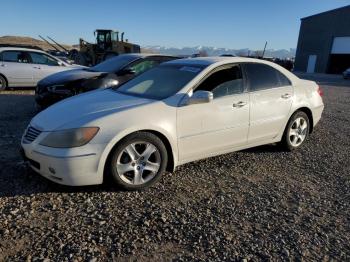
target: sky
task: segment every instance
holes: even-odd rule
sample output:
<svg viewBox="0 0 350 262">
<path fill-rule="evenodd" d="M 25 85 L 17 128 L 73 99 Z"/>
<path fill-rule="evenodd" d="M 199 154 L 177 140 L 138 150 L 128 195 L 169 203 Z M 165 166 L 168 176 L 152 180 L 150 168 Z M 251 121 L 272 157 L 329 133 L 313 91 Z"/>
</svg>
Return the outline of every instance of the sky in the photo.
<svg viewBox="0 0 350 262">
<path fill-rule="evenodd" d="M 125 30 L 125 36 L 129 41 L 142 46 L 152 46 L 156 45 L 179 48 L 183 47 L 204 46 L 219 47 L 237 49 L 241 48 L 262 49 L 267 40 L 269 49 L 287 49 L 296 47 L 298 38 L 300 23 L 300 18 L 344 6 L 350 5 L 350 0 L 214 0 L 147 0 L 125 0 L 121 1 L 103 0 L 94 1 L 82 0 L 58 0 L 54 1 L 26 0 L 1 0 L 1 9 L 0 36 L 11 35 L 28 36 L 38 38 L 38 35 L 49 36 L 62 43 L 71 44 L 77 44 L 80 37 L 88 41 L 94 42 L 94 29 L 115 29 L 121 32 Z"/>
</svg>

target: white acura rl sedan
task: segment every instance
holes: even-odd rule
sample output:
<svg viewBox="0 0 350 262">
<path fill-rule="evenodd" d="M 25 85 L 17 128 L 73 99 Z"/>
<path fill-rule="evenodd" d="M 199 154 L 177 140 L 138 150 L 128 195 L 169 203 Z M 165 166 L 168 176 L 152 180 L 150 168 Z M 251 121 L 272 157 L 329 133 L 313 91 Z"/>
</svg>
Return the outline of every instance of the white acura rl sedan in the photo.
<svg viewBox="0 0 350 262">
<path fill-rule="evenodd" d="M 32 119 L 22 138 L 23 153 L 33 169 L 45 177 L 60 184 L 77 186 L 82 185 L 101 184 L 106 177 L 110 176 L 122 188 L 130 190 L 142 189 L 155 183 L 165 171 L 173 171 L 176 166 L 193 161 L 217 155 L 270 143 L 280 142 L 288 150 L 296 149 L 302 145 L 320 119 L 324 107 L 320 89 L 315 82 L 302 80 L 276 64 L 260 60 L 235 57 L 212 57 L 208 58 L 182 59 L 168 62 L 146 72 L 116 88 L 86 93 L 60 102 L 40 113 Z"/>
</svg>

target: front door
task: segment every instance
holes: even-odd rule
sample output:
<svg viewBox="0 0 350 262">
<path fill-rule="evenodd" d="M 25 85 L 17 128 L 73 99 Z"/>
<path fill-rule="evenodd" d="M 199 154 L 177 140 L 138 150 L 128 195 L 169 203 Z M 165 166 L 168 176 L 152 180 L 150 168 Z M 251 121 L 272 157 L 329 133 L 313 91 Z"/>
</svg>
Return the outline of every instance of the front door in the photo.
<svg viewBox="0 0 350 262">
<path fill-rule="evenodd" d="M 29 52 L 29 54 L 31 58 L 31 65 L 33 69 L 33 80 L 35 85 L 42 79 L 50 75 L 61 71 L 66 70 L 66 67 L 59 65 L 58 61 L 52 57 L 42 53 L 36 52 Z"/>
<path fill-rule="evenodd" d="M 194 91 L 203 90 L 213 92 L 214 100 L 209 103 L 182 106 L 178 108 L 177 117 L 178 147 L 179 147 L 179 160 L 185 162 L 220 153 L 246 144 L 249 125 L 249 94 L 245 92 L 244 83 L 239 65 L 231 65 L 231 66 L 219 69 L 214 72 L 201 83 Z"/>
</svg>

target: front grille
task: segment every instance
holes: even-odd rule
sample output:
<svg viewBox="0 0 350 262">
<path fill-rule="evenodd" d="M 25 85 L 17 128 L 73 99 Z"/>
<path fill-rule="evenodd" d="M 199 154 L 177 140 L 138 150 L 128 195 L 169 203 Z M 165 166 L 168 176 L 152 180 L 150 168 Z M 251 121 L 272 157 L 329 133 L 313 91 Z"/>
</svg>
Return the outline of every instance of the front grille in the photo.
<svg viewBox="0 0 350 262">
<path fill-rule="evenodd" d="M 41 133 L 41 131 L 31 126 L 29 126 L 25 133 L 24 138 L 25 142 L 30 143 L 34 141 Z"/>
</svg>

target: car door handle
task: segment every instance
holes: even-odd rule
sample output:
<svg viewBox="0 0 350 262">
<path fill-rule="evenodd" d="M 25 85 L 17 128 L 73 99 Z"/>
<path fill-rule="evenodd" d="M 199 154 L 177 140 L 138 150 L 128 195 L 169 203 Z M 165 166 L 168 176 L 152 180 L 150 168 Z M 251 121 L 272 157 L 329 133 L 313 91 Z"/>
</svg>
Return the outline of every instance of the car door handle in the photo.
<svg viewBox="0 0 350 262">
<path fill-rule="evenodd" d="M 282 97 L 280 98 L 287 99 L 291 97 L 291 94 L 287 93 L 280 96 Z"/>
<path fill-rule="evenodd" d="M 241 101 L 240 102 L 234 103 L 232 106 L 235 108 L 239 108 L 244 106 L 248 103 Z"/>
<path fill-rule="evenodd" d="M 1 64 L 0 66 L 2 67 L 6 67 L 8 65 L 4 64 Z"/>
<path fill-rule="evenodd" d="M 41 67 L 39 66 L 34 66 L 33 68 L 37 69 L 41 69 Z"/>
</svg>

